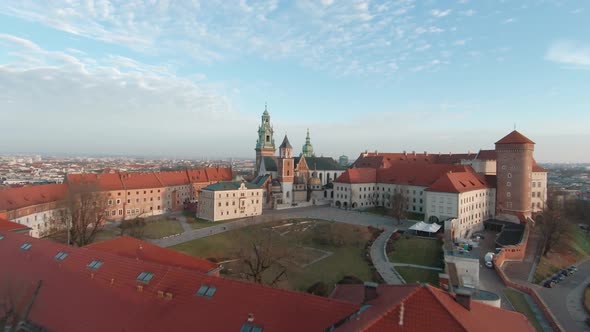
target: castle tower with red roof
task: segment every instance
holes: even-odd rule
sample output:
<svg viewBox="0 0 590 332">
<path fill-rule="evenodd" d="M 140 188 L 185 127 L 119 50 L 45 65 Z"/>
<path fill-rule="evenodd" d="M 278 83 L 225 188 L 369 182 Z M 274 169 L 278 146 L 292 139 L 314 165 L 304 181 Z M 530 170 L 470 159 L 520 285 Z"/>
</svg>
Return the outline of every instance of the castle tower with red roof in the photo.
<svg viewBox="0 0 590 332">
<path fill-rule="evenodd" d="M 276 150 L 273 135 L 274 131 L 270 123 L 270 117 L 265 104 L 265 109 L 261 118 L 261 124 L 258 129 L 258 137 L 255 150 L 256 152 L 256 170 L 258 170 L 263 156 L 274 156 Z"/>
<path fill-rule="evenodd" d="M 282 143 L 279 148 L 278 169 L 278 173 L 279 181 L 282 186 L 283 204 L 291 204 L 293 201 L 293 191 L 294 169 L 293 149 L 286 134 Z"/>
<path fill-rule="evenodd" d="M 497 218 L 515 222 L 525 223 L 531 216 L 532 211 L 531 204 L 531 181 L 532 177 L 534 142 L 515 130 L 495 143 L 497 157 L 496 161 L 497 175 L 497 189 L 496 212 Z"/>
</svg>

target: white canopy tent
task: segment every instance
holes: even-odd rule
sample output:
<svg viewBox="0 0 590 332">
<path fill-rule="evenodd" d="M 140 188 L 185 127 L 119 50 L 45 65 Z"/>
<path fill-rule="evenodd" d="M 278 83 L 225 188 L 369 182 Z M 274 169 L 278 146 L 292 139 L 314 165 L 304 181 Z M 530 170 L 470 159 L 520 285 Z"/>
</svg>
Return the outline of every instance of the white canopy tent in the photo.
<svg viewBox="0 0 590 332">
<path fill-rule="evenodd" d="M 442 226 L 435 223 L 430 224 L 421 221 L 411 226 L 409 229 L 410 230 L 417 232 L 436 233 L 441 227 Z"/>
</svg>

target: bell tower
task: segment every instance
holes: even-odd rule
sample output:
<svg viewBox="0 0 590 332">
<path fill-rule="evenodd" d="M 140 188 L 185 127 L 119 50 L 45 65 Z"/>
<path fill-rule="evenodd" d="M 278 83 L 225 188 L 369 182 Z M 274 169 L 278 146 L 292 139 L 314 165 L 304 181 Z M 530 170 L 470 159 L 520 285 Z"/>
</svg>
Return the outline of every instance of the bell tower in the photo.
<svg viewBox="0 0 590 332">
<path fill-rule="evenodd" d="M 293 201 L 293 192 L 294 170 L 294 160 L 292 154 L 293 149 L 286 135 L 282 143 L 279 148 L 278 171 L 279 181 L 282 187 L 283 200 L 283 204 L 291 204 Z"/>
<path fill-rule="evenodd" d="M 270 116 L 267 109 L 267 105 L 265 103 L 265 109 L 261 118 L 261 124 L 258 129 L 258 137 L 255 150 L 256 152 L 256 170 L 258 170 L 263 156 L 274 156 L 276 150 L 273 136 L 274 130 L 270 123 Z"/>
<path fill-rule="evenodd" d="M 307 129 L 307 133 L 306 140 L 305 144 L 303 145 L 302 152 L 302 156 L 305 157 L 314 157 L 313 146 L 311 145 L 310 138 L 309 129 Z"/>
</svg>

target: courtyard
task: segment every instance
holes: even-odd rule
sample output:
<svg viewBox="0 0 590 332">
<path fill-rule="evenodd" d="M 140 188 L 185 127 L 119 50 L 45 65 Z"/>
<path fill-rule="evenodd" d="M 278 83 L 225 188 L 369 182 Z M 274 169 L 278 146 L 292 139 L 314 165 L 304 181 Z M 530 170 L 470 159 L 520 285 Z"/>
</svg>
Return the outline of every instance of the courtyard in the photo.
<svg viewBox="0 0 590 332">
<path fill-rule="evenodd" d="M 236 229 L 172 246 L 171 249 L 218 262 L 223 265 L 226 276 L 236 278 L 245 278 L 241 272 L 246 268 L 243 258 L 244 250 L 251 248 L 253 243 L 260 243 L 272 247 L 270 251 L 279 255 L 279 262 L 286 267 L 286 279 L 279 283 L 278 287 L 295 290 L 304 291 L 317 282 L 324 282 L 331 290 L 337 282 L 345 276 L 351 275 L 365 281 L 374 280 L 370 262 L 365 256 L 365 246 L 371 237 L 371 232 L 366 227 L 315 219 L 301 218 L 299 219 L 288 219 Z M 266 282 L 273 278 L 277 271 L 277 267 L 271 267 L 265 277 Z"/>
</svg>

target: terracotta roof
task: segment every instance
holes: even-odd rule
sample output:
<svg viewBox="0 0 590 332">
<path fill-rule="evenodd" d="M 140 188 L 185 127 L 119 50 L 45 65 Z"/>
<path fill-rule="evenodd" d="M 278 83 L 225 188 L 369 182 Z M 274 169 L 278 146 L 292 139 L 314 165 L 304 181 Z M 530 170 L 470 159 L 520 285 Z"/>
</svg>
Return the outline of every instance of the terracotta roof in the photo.
<svg viewBox="0 0 590 332">
<path fill-rule="evenodd" d="M 231 168 L 225 168 L 219 167 L 221 168 L 206 168 L 205 170 L 209 182 L 227 181 L 231 181 L 233 179 L 232 172 Z"/>
<path fill-rule="evenodd" d="M 397 164 L 387 169 L 378 170 L 378 183 L 399 184 L 421 186 L 428 186 L 435 182 L 440 176 L 450 171 L 463 171 L 467 166 L 447 164 Z"/>
<path fill-rule="evenodd" d="M 537 162 L 533 159 L 532 173 L 533 172 L 547 172 L 547 170 L 540 166 L 539 166 Z"/>
<path fill-rule="evenodd" d="M 81 186 L 88 186 L 88 185 L 97 187 L 100 190 L 106 191 L 121 190 L 125 190 L 125 189 L 121 180 L 119 173 L 102 173 L 98 174 L 90 173 L 85 173 L 81 174 L 68 174 L 66 177 L 66 181 L 68 185 L 72 187 Z"/>
<path fill-rule="evenodd" d="M 475 173 L 471 167 L 465 167 L 465 170 L 459 172 L 451 171 L 444 174 L 426 189 L 427 191 L 460 193 L 488 188 L 491 187 L 487 184 L 485 176 Z"/>
<path fill-rule="evenodd" d="M 472 153 L 455 153 L 441 154 L 417 153 L 413 152 L 409 153 L 405 152 L 401 153 L 390 153 L 368 152 L 366 153 L 362 153 L 356 161 L 352 165 L 352 167 L 363 168 L 388 168 L 394 165 L 403 164 L 459 164 L 463 160 L 470 160 L 475 158 L 476 154 Z"/>
<path fill-rule="evenodd" d="M 366 331 L 407 331 L 411 332 L 436 331 L 535 331 L 524 315 L 484 304 L 472 300 L 470 311 L 455 301 L 454 295 L 429 285 L 379 285 L 376 291 L 378 296 L 367 303 L 368 307 L 348 322 L 335 330 L 339 332 Z M 336 287 L 363 288 L 363 285 L 340 285 Z"/>
<path fill-rule="evenodd" d="M 42 280 L 42 286 L 30 313 L 30 321 L 52 331 L 128 331 L 177 331 L 182 330 L 217 331 L 239 331 L 252 313 L 253 324 L 263 327 L 264 332 L 322 331 L 358 310 L 358 305 L 338 300 L 263 286 L 252 283 L 212 276 L 186 269 L 118 256 L 110 253 L 91 249 L 70 247 L 45 240 L 32 238 L 21 234 L 4 232 L 0 245 L 0 261 L 11 268 L 2 272 L 2 280 L 10 280 L 30 295 L 38 280 Z M 196 295 L 197 290 L 204 285 L 216 287 L 215 293 L 210 297 Z M 147 284 L 136 279 L 143 272 L 149 272 L 154 274 Z M 98 269 L 92 270 L 87 266 L 94 260 L 104 262 Z M 61 251 L 69 254 L 64 260 L 56 260 L 55 255 Z M 31 248 L 27 250 L 19 249 L 23 243 L 31 243 Z M 6 292 L 8 288 L 2 287 L 0 293 Z M 164 293 L 170 293 L 171 297 L 167 299 Z"/>
<path fill-rule="evenodd" d="M 373 168 L 352 168 L 348 169 L 337 178 L 334 182 L 339 183 L 376 183 L 376 178 L 377 170 Z"/>
<path fill-rule="evenodd" d="M 497 160 L 497 155 L 495 150 L 480 150 L 475 158 L 475 159 L 482 160 Z"/>
<path fill-rule="evenodd" d="M 3 231 L 9 232 L 22 231 L 30 229 L 30 228 L 24 225 L 14 222 L 1 218 L 0 219 L 0 232 Z"/>
<path fill-rule="evenodd" d="M 218 268 L 218 265 L 209 261 L 155 245 L 141 240 L 126 236 L 121 236 L 114 239 L 95 243 L 86 246 L 84 248 L 101 251 L 108 252 L 125 257 L 173 266 L 180 267 L 205 273 L 209 272 Z"/>
<path fill-rule="evenodd" d="M 510 133 L 495 143 L 496 144 L 535 144 L 533 141 L 526 137 L 518 131 L 515 130 Z"/>
<path fill-rule="evenodd" d="M 143 173 L 120 173 L 121 179 L 123 183 L 125 190 L 143 189 L 150 188 L 158 188 L 163 187 L 163 185 L 158 178 L 154 172 L 147 172 Z"/>
<path fill-rule="evenodd" d="M 163 186 L 178 186 L 191 184 L 189 178 L 187 171 L 172 171 L 170 172 L 159 172 L 155 173 L 159 179 Z"/>
<path fill-rule="evenodd" d="M 187 171 L 187 172 L 190 182 L 195 183 L 208 182 L 207 175 L 205 169 L 192 169 Z"/>
<path fill-rule="evenodd" d="M 67 185 L 63 184 L 48 184 L 46 185 L 42 185 L 21 187 L 9 188 L 0 190 L 0 211 L 5 210 L 13 210 L 26 207 L 63 200 L 67 193 Z"/>
</svg>

